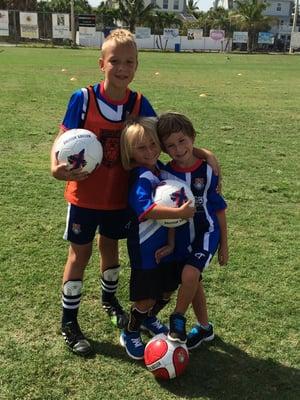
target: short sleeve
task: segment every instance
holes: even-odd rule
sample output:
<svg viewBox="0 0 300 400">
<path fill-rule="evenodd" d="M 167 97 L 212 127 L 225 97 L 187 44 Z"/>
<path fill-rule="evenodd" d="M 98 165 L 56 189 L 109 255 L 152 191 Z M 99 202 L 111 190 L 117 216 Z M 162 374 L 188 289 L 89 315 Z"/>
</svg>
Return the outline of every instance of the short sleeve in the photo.
<svg viewBox="0 0 300 400">
<path fill-rule="evenodd" d="M 218 180 L 218 176 L 212 174 L 211 183 L 208 192 L 208 202 L 210 205 L 213 211 L 215 212 L 223 210 L 227 208 L 227 205 L 223 197 L 218 193 L 217 192 Z"/>
<path fill-rule="evenodd" d="M 134 184 L 131 188 L 129 195 L 129 205 L 134 211 L 140 220 L 148 211 L 149 211 L 153 208 L 155 204 L 152 197 L 152 182 L 147 179 L 143 178 L 139 178 Z"/>
<path fill-rule="evenodd" d="M 146 97 L 142 96 L 141 104 L 140 115 L 146 117 L 155 117 L 156 115 L 156 114 L 152 106 Z"/>
<path fill-rule="evenodd" d="M 81 119 L 83 104 L 84 97 L 81 89 L 77 90 L 79 91 L 74 92 L 69 101 L 65 116 L 62 123 L 62 127 L 66 129 L 70 129 L 79 128 L 81 125 Z"/>
</svg>

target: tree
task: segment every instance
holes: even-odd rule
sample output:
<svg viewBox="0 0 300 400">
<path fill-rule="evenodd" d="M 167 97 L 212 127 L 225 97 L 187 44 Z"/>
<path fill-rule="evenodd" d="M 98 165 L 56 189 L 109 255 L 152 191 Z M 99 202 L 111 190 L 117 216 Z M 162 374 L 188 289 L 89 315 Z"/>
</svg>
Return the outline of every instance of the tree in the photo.
<svg viewBox="0 0 300 400">
<path fill-rule="evenodd" d="M 119 9 L 113 8 L 110 7 L 106 2 L 102 2 L 98 7 L 96 10 L 96 17 L 97 23 L 101 24 L 103 28 L 106 27 L 115 27 L 116 25 L 116 21 L 121 18 L 120 15 Z"/>
<path fill-rule="evenodd" d="M 272 20 L 273 19 L 262 14 L 266 8 L 268 4 L 260 1 L 260 0 L 235 0 L 236 7 L 236 11 L 234 11 L 232 16 L 236 21 L 242 30 L 248 31 L 248 51 L 252 52 L 257 42 L 257 36 L 259 31 L 269 29 L 269 25 Z"/>
<path fill-rule="evenodd" d="M 157 8 L 156 4 L 151 3 L 145 7 L 144 0 L 119 0 L 119 9 L 120 15 L 124 23 L 128 26 L 130 31 L 134 33 L 136 26 L 144 23 L 155 8 Z"/>
<path fill-rule="evenodd" d="M 156 43 L 157 47 L 161 49 L 161 50 L 165 50 L 168 42 L 168 39 L 163 46 L 162 39 L 162 35 L 164 28 L 176 28 L 182 26 L 182 21 L 175 13 L 171 13 L 159 11 L 154 11 L 156 12 L 149 15 L 146 22 L 150 26 L 152 33 L 158 36 Z"/>
<path fill-rule="evenodd" d="M 194 14 L 198 9 L 199 11 L 199 6 L 198 8 L 197 3 L 195 0 L 188 0 L 187 4 L 186 9 L 189 15 L 190 14 L 194 15 Z"/>
</svg>

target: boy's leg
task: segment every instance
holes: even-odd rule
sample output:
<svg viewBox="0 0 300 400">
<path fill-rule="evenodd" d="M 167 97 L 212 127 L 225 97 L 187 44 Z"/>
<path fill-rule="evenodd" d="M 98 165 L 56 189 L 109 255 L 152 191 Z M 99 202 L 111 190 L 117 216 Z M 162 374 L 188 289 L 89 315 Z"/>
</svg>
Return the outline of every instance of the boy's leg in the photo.
<svg viewBox="0 0 300 400">
<path fill-rule="evenodd" d="M 91 351 L 91 346 L 82 333 L 77 320 L 78 312 L 80 304 L 83 278 L 85 268 L 88 262 L 92 252 L 92 243 L 81 245 L 70 243 L 69 252 L 63 275 L 62 300 L 63 311 L 62 316 L 62 334 L 69 348 L 78 355 L 88 355 Z"/>
<path fill-rule="evenodd" d="M 100 235 L 98 243 L 99 249 L 101 256 L 101 262 L 100 266 L 101 270 L 101 281 L 102 295 L 101 297 L 103 309 L 107 312 L 113 323 L 115 325 L 119 328 L 124 328 L 128 322 L 128 316 L 119 303 L 116 294 L 118 283 L 120 267 L 119 263 L 118 240 L 112 239 L 102 235 Z"/>
<path fill-rule="evenodd" d="M 202 281 L 200 281 L 198 287 L 197 291 L 192 302 L 193 309 L 198 322 L 191 330 L 188 334 L 187 339 L 187 345 L 188 349 L 193 349 L 197 347 L 204 341 L 210 341 L 214 339 L 213 324 L 209 323 L 205 292 Z"/>
<path fill-rule="evenodd" d="M 198 269 L 193 266 L 186 264 L 183 269 L 181 279 L 182 282 L 178 292 L 175 310 L 170 317 L 170 330 L 168 336 L 170 340 L 182 342 L 186 342 L 187 337 L 185 325 L 186 319 L 184 316 L 190 304 L 191 304 L 197 290 L 200 273 Z"/>
<path fill-rule="evenodd" d="M 121 334 L 120 338 L 120 342 L 123 347 L 125 347 L 127 354 L 132 358 L 137 360 L 139 359 L 143 359 L 145 346 L 141 338 L 140 333 L 140 329 L 143 322 L 147 317 L 149 311 L 154 305 L 155 301 L 150 299 L 135 302 L 131 308 L 129 316 L 129 320 L 127 326 Z"/>
</svg>

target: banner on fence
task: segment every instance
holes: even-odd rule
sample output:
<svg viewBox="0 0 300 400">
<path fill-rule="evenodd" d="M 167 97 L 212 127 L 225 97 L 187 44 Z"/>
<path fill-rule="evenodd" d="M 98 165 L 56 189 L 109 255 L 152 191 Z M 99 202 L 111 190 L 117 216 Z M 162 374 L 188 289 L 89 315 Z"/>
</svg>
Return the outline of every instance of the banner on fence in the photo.
<svg viewBox="0 0 300 400">
<path fill-rule="evenodd" d="M 52 22 L 53 38 L 62 39 L 70 39 L 70 27 L 69 14 L 52 14 Z"/>
<path fill-rule="evenodd" d="M 150 38 L 151 36 L 151 29 L 147 27 L 136 27 L 135 31 L 135 35 L 136 39 L 143 39 Z"/>
<path fill-rule="evenodd" d="M 96 25 L 96 15 L 78 15 L 78 25 L 82 27 L 95 27 Z"/>
<path fill-rule="evenodd" d="M 6 10 L 0 10 L 0 36 L 9 36 L 9 26 L 8 11 Z"/>
<path fill-rule="evenodd" d="M 259 32 L 258 37 L 258 43 L 261 44 L 274 44 L 274 34 L 270 32 Z"/>
<path fill-rule="evenodd" d="M 83 39 L 90 39 L 95 37 L 96 35 L 96 28 L 94 27 L 84 27 L 80 26 L 79 29 L 79 37 Z"/>
<path fill-rule="evenodd" d="M 247 45 L 248 39 L 248 32 L 236 31 L 234 32 L 233 33 L 233 37 L 232 42 L 235 43 L 246 43 Z"/>
<path fill-rule="evenodd" d="M 219 40 L 223 40 L 225 37 L 225 31 L 223 30 L 215 30 L 211 29 L 210 32 L 210 38 L 217 41 Z"/>
<path fill-rule="evenodd" d="M 38 22 L 38 17 L 37 13 L 29 12 L 20 12 L 20 27 L 21 37 L 25 38 L 34 39 L 38 39 L 39 37 Z"/>
<path fill-rule="evenodd" d="M 291 35 L 291 46 L 293 49 L 298 48 L 300 48 L 300 33 L 298 32 L 292 32 Z"/>
<path fill-rule="evenodd" d="M 179 41 L 179 29 L 175 28 L 165 28 L 163 32 L 163 35 L 165 40 L 170 39 L 178 39 Z"/>
<path fill-rule="evenodd" d="M 203 36 L 203 29 L 188 29 L 187 32 L 187 39 L 190 40 L 197 39 L 201 39 Z"/>
</svg>

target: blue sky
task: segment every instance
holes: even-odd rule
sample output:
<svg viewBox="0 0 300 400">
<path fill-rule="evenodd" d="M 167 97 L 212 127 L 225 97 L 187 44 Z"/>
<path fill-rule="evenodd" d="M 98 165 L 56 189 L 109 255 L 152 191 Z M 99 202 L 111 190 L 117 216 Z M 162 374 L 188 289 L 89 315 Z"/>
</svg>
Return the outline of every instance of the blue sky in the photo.
<svg viewBox="0 0 300 400">
<path fill-rule="evenodd" d="M 198 6 L 200 10 L 206 11 L 213 6 L 213 0 L 198 0 Z M 88 0 L 89 4 L 93 5 L 91 6 L 96 6 L 100 5 L 100 3 L 104 0 Z"/>
</svg>

